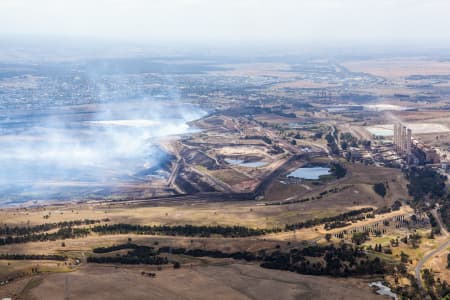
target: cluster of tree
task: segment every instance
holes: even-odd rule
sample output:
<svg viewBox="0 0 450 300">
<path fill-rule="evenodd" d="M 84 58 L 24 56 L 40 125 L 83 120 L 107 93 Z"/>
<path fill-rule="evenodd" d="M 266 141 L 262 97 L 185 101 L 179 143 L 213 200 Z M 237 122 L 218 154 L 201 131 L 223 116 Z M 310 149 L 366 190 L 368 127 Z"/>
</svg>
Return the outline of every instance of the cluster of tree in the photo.
<svg viewBox="0 0 450 300">
<path fill-rule="evenodd" d="M 317 132 L 313 134 L 312 137 L 314 139 L 321 139 L 323 135 L 323 132 Z"/>
<path fill-rule="evenodd" d="M 326 142 L 327 140 L 327 145 L 330 149 L 332 154 L 337 155 L 341 154 L 340 153 L 338 145 L 337 145 L 335 137 L 331 134 L 329 133 L 325 136 Z"/>
<path fill-rule="evenodd" d="M 335 221 L 333 222 L 327 223 L 324 225 L 324 229 L 329 230 L 337 228 L 340 228 L 345 227 L 351 225 L 351 223 L 347 221 Z"/>
<path fill-rule="evenodd" d="M 365 232 L 354 232 L 352 236 L 352 242 L 358 245 L 360 245 L 369 239 L 369 232 L 367 231 L 363 231 Z"/>
<path fill-rule="evenodd" d="M 188 236 L 210 237 L 212 235 L 219 235 L 225 237 L 243 237 L 263 235 L 269 233 L 278 232 L 282 229 L 256 229 L 240 226 L 206 226 L 184 225 L 173 226 L 163 225 L 157 225 L 151 226 L 127 224 L 120 223 L 118 224 L 109 224 L 94 226 L 91 231 L 101 234 L 126 234 L 133 233 L 137 234 L 156 235 Z"/>
<path fill-rule="evenodd" d="M 375 185 L 374 183 L 373 189 L 377 194 L 384 198 L 385 197 L 387 190 L 386 192 L 386 187 L 384 183 L 376 183 Z"/>
<path fill-rule="evenodd" d="M 350 146 L 353 147 L 357 147 L 358 145 L 358 139 L 348 132 L 346 132 L 340 134 L 341 146 L 342 149 L 345 150 Z"/>
<path fill-rule="evenodd" d="M 330 166 L 330 170 L 332 174 L 338 178 L 338 179 L 343 177 L 346 175 L 347 171 L 341 164 L 337 163 L 332 163 Z"/>
<path fill-rule="evenodd" d="M 280 146 L 276 144 L 275 143 L 269 151 L 269 154 L 274 155 L 276 155 L 284 152 L 283 148 Z"/>
<path fill-rule="evenodd" d="M 123 255 L 109 256 L 91 256 L 87 258 L 87 262 L 92 263 L 109 263 L 132 264 L 137 264 L 160 265 L 169 263 L 167 257 L 158 256 L 156 252 L 153 247 L 143 246 L 135 245 L 137 244 L 128 243 L 104 248 L 104 247 L 94 249 L 94 253 L 107 253 L 119 250 L 130 249 L 127 254 Z"/>
<path fill-rule="evenodd" d="M 370 149 L 371 147 L 371 140 L 364 140 L 360 141 L 360 144 L 364 146 L 366 149 Z"/>
<path fill-rule="evenodd" d="M 126 255 L 112 256 L 93 257 L 88 257 L 87 260 L 88 263 L 113 264 L 128 264 L 133 265 L 140 264 L 155 265 L 159 265 L 168 264 L 168 260 L 167 257 L 153 256 L 142 257 L 130 255 Z"/>
<path fill-rule="evenodd" d="M 409 261 L 409 255 L 405 253 L 402 251 L 401 252 L 400 256 L 401 258 L 401 262 L 404 263 L 408 263 Z"/>
<path fill-rule="evenodd" d="M 2 245 L 22 243 L 42 241 L 53 241 L 63 239 L 77 238 L 82 237 L 86 237 L 89 233 L 89 229 L 85 228 L 76 228 L 68 227 L 66 228 L 61 228 L 55 232 L 49 233 L 35 233 L 19 236 L 14 236 L 0 237 L 0 246 Z"/>
<path fill-rule="evenodd" d="M 150 272 L 146 273 L 148 272 L 142 271 L 141 274 L 143 276 L 147 276 L 152 278 L 156 277 L 156 273 Z"/>
<path fill-rule="evenodd" d="M 435 281 L 433 273 L 429 270 L 424 270 L 422 277 L 426 280 L 426 284 L 425 289 L 420 288 L 417 283 L 416 280 L 412 274 L 408 274 L 406 271 L 399 274 L 394 274 L 396 284 L 399 284 L 398 275 L 401 275 L 409 279 L 412 284 L 410 285 L 400 285 L 392 289 L 397 294 L 399 299 L 415 299 L 419 300 L 426 299 L 449 299 L 450 295 L 450 287 L 446 281 L 441 281 L 439 278 Z M 398 266 L 404 266 L 403 269 L 407 269 L 406 268 L 403 263 Z"/>
<path fill-rule="evenodd" d="M 44 232 L 52 230 L 58 228 L 64 228 L 83 225 L 90 225 L 99 223 L 104 222 L 109 222 L 108 218 L 100 220 L 94 220 L 86 219 L 82 220 L 66 221 L 54 223 L 46 223 L 38 225 L 33 226 L 21 227 L 16 226 L 14 227 L 10 227 L 6 225 L 0 228 L 0 236 L 17 235 L 28 235 L 33 233 Z"/>
<path fill-rule="evenodd" d="M 447 177 L 440 174 L 431 168 L 429 167 L 425 167 L 421 168 L 417 167 L 411 167 L 407 174 L 407 179 L 409 180 L 408 189 L 409 194 L 415 198 L 413 199 L 417 202 L 424 199 L 428 197 L 432 199 L 438 199 L 444 196 L 446 191 L 445 190 L 446 184 L 445 184 Z"/>
<path fill-rule="evenodd" d="M 253 261 L 262 259 L 262 257 L 250 252 L 237 252 L 229 253 L 223 252 L 216 250 L 192 249 L 179 248 L 163 247 L 158 248 L 158 253 L 163 253 L 180 254 L 188 256 L 197 257 L 201 257 L 224 258 L 231 258 L 239 260 Z"/>
<path fill-rule="evenodd" d="M 400 208 L 402 205 L 401 201 L 397 200 L 392 204 L 391 209 L 392 211 L 396 211 L 400 210 Z"/>
<path fill-rule="evenodd" d="M 379 258 L 371 259 L 365 254 L 361 248 L 351 246 L 346 244 L 343 244 L 337 247 L 333 246 L 314 246 L 305 248 L 301 250 L 294 249 L 287 253 L 275 252 L 265 257 L 261 267 L 273 269 L 287 270 L 303 274 L 312 275 L 323 275 L 340 277 L 344 277 L 358 275 L 364 275 L 383 274 L 387 271 L 386 266 Z M 311 256 L 315 259 L 310 259 Z"/>
<path fill-rule="evenodd" d="M 67 257 L 58 255 L 37 255 L 17 254 L 0 254 L 0 260 L 50 260 L 63 261 L 67 259 Z"/>
<path fill-rule="evenodd" d="M 288 113 L 281 111 L 273 111 L 273 113 L 283 117 L 290 118 L 295 118 L 297 117 L 295 113 Z"/>
<path fill-rule="evenodd" d="M 413 248 L 418 248 L 419 245 L 421 240 L 421 235 L 417 233 L 414 233 L 409 235 L 409 239 L 406 237 L 403 238 L 405 239 L 400 240 L 405 243 L 408 243 L 408 239 Z"/>
<path fill-rule="evenodd" d="M 450 295 L 450 287 L 446 281 L 441 281 L 438 277 L 437 281 L 434 277 L 432 270 L 428 269 L 424 269 L 422 272 L 422 278 L 429 296 L 430 296 L 431 299 L 447 299 Z"/>
<path fill-rule="evenodd" d="M 359 147 L 361 144 L 364 148 L 369 149 L 371 146 L 371 141 L 369 140 L 359 140 L 354 136 L 350 133 L 346 132 L 347 133 L 342 133 L 340 134 L 340 138 L 341 144 L 340 142 L 341 147 L 343 150 L 347 150 L 349 146 L 350 147 Z"/>
<path fill-rule="evenodd" d="M 143 249 L 149 252 L 154 249 L 150 247 L 145 248 L 141 248 L 145 246 L 140 246 L 133 243 L 127 243 L 125 244 L 113 245 L 109 247 L 101 247 L 95 248 L 94 247 L 93 252 L 99 254 L 109 253 L 115 251 L 126 249 L 135 249 L 133 250 L 139 249 Z M 149 248 L 148 250 L 146 249 Z"/>
<path fill-rule="evenodd" d="M 297 132 L 294 136 L 295 139 L 303 139 L 304 138 L 302 134 L 301 136 L 301 134 Z"/>
<path fill-rule="evenodd" d="M 386 214 L 391 212 L 393 208 L 389 207 L 384 206 L 384 207 L 377 208 L 374 212 L 374 213 L 379 214 Z M 386 224 L 387 227 L 390 224 Z"/>
<path fill-rule="evenodd" d="M 438 222 L 434 216 L 431 212 L 427 212 L 427 215 L 429 219 L 430 224 L 432 228 L 430 235 L 430 238 L 434 238 L 435 233 L 436 234 L 440 234 L 441 233 L 441 229 Z"/>
<path fill-rule="evenodd" d="M 440 212 L 442 222 L 444 223 L 448 231 L 449 230 L 450 232 L 450 197 L 447 197 L 446 201 L 441 205 L 439 209 L 439 214 Z"/>
<path fill-rule="evenodd" d="M 336 187 L 328 190 L 325 190 L 319 193 L 320 194 L 316 197 L 312 197 L 311 199 L 320 199 L 324 196 L 328 194 L 331 194 L 339 192 L 344 190 L 351 186 L 345 186 L 340 188 Z"/>
<path fill-rule="evenodd" d="M 381 244 L 375 244 L 374 249 L 374 251 L 379 252 L 383 252 L 383 248 Z"/>
<path fill-rule="evenodd" d="M 308 228 L 316 226 L 325 223 L 325 228 L 330 228 L 331 225 L 327 225 L 326 223 L 334 223 L 338 221 L 343 222 L 354 220 L 356 217 L 364 219 L 366 216 L 359 216 L 362 214 L 366 214 L 373 211 L 373 208 L 367 207 L 368 208 L 363 208 L 356 210 L 349 211 L 345 213 L 330 217 L 318 218 L 313 219 L 298 223 L 292 224 L 288 224 L 284 227 L 286 231 L 304 228 Z"/>
<path fill-rule="evenodd" d="M 289 107 L 273 107 L 253 106 L 247 106 L 247 107 L 231 108 L 221 113 L 228 114 L 233 116 L 246 115 L 271 114 L 275 114 L 283 117 L 290 118 L 296 118 L 296 114 L 294 113 L 287 113 L 283 111 L 283 109 L 287 109 Z M 303 105 L 307 105 L 305 102 Z"/>
</svg>

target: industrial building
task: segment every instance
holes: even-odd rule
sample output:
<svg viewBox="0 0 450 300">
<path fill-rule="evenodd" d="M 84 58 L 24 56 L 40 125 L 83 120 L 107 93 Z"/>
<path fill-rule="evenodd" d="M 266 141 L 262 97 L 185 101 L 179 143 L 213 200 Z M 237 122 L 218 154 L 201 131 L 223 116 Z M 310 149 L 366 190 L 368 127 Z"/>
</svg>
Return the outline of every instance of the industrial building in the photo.
<svg viewBox="0 0 450 300">
<path fill-rule="evenodd" d="M 414 164 L 419 165 L 427 163 L 431 164 L 435 164 L 440 163 L 440 156 L 435 149 L 424 144 L 417 140 L 412 138 L 412 130 L 403 124 L 399 122 L 394 124 L 393 141 L 394 147 L 396 151 L 399 155 L 404 157 L 406 162 L 409 164 Z"/>
<path fill-rule="evenodd" d="M 401 123 L 395 123 L 394 126 L 393 143 L 396 149 L 396 151 L 400 154 L 408 156 L 412 154 L 412 130 L 408 128 Z"/>
</svg>

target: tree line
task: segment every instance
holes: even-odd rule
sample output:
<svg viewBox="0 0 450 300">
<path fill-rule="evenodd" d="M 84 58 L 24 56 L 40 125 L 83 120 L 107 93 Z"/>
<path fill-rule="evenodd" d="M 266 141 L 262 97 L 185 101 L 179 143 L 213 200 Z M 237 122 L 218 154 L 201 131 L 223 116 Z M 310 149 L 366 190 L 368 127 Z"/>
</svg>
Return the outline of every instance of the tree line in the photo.
<svg viewBox="0 0 450 300">
<path fill-rule="evenodd" d="M 349 225 L 352 222 L 370 217 L 373 217 L 373 208 L 369 207 L 350 211 L 331 217 L 317 218 L 297 223 L 285 225 L 285 228 L 256 229 L 242 226 L 206 226 L 184 225 L 168 226 L 170 225 L 155 225 L 151 226 L 147 225 L 128 224 L 124 223 L 97 225 L 90 228 L 84 227 L 80 228 L 66 227 L 60 228 L 56 232 L 34 233 L 28 233 L 23 235 L 15 236 L 10 235 L 5 237 L 0 237 L 0 246 L 2 245 L 43 241 L 51 241 L 86 237 L 92 232 L 103 235 L 112 234 L 125 234 L 160 235 L 200 237 L 209 237 L 216 235 L 228 238 L 258 236 L 273 233 L 313 227 L 322 224 L 328 230 Z"/>
<path fill-rule="evenodd" d="M 90 234 L 89 228 L 76 228 L 68 227 L 66 228 L 61 228 L 55 232 L 51 233 L 33 233 L 20 236 L 14 236 L 0 237 L 0 246 L 4 245 L 13 244 L 32 242 L 43 241 L 52 241 L 65 239 L 85 237 Z"/>
<path fill-rule="evenodd" d="M 439 210 L 440 216 L 441 214 L 441 219 L 448 231 L 450 231 L 450 197 L 447 197 L 446 201 L 440 206 Z"/>
<path fill-rule="evenodd" d="M 87 219 L 81 220 L 65 221 L 54 223 L 46 223 L 38 225 L 23 227 L 16 226 L 10 227 L 7 225 L 0 227 L 0 236 L 11 235 L 28 235 L 33 233 L 44 232 L 52 230 L 58 228 L 63 228 L 84 225 L 90 225 L 99 223 L 103 222 L 107 222 L 111 221 L 107 218 L 100 220 L 95 220 Z"/>
<path fill-rule="evenodd" d="M 327 145 L 330 149 L 332 154 L 337 155 L 341 154 L 335 138 L 332 134 L 328 133 L 325 137 L 326 141 L 327 141 Z"/>
<path fill-rule="evenodd" d="M 335 216 L 329 217 L 317 218 L 293 224 L 288 224 L 284 227 L 286 231 L 298 229 L 307 228 L 313 227 L 325 223 L 325 228 L 330 229 L 334 228 L 332 224 L 340 224 L 337 222 L 346 222 L 357 219 L 363 219 L 366 217 L 361 215 L 374 211 L 372 207 L 368 207 L 366 208 L 362 208 L 357 210 L 353 210 Z"/>
<path fill-rule="evenodd" d="M 158 248 L 158 253 L 166 253 L 182 255 L 190 256 L 195 257 L 201 257 L 224 258 L 231 258 L 239 260 L 253 261 L 257 260 L 262 259 L 262 257 L 250 252 L 245 251 L 243 252 L 237 252 L 229 253 L 223 252 L 216 250 L 192 249 L 179 248 L 163 247 Z"/>
<path fill-rule="evenodd" d="M 184 225 L 169 226 L 167 225 L 152 225 L 154 226 L 117 223 L 119 224 L 109 224 L 94 226 L 91 231 L 101 234 L 126 234 L 131 233 L 149 235 L 160 235 L 183 236 L 190 236 L 209 237 L 212 235 L 219 235 L 225 237 L 245 237 L 262 235 L 275 232 L 279 232 L 282 230 L 277 228 L 271 229 L 256 229 L 240 226 L 206 226 Z"/>
<path fill-rule="evenodd" d="M 125 244 L 115 245 L 108 247 L 100 247 L 93 250 L 94 253 L 107 253 L 120 250 L 127 249 L 131 249 L 127 253 L 123 255 L 109 256 L 91 256 L 87 258 L 87 263 L 108 263 L 133 264 L 138 264 L 159 265 L 168 264 L 169 262 L 167 257 L 158 256 L 157 253 L 153 247 L 143 246 L 138 245 L 130 243 Z"/>
<path fill-rule="evenodd" d="M 67 259 L 67 257 L 66 256 L 54 255 L 40 255 L 34 254 L 30 255 L 24 254 L 0 254 L 0 260 L 50 260 L 63 261 Z"/>
</svg>

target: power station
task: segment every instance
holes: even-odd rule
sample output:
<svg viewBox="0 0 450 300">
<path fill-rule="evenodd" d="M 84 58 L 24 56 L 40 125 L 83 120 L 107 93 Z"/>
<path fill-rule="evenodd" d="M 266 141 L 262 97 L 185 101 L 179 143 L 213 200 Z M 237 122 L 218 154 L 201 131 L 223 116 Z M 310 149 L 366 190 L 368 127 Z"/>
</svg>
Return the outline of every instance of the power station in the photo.
<svg viewBox="0 0 450 300">
<path fill-rule="evenodd" d="M 412 154 L 412 129 L 408 128 L 401 123 L 395 123 L 394 125 L 394 129 L 393 142 L 396 149 L 398 153 L 408 156 Z"/>
<path fill-rule="evenodd" d="M 418 140 L 413 139 L 412 134 L 412 130 L 403 124 L 399 122 L 394 124 L 393 141 L 394 149 L 399 155 L 404 157 L 407 164 L 413 164 L 417 165 L 426 164 L 435 164 L 440 163 L 440 156 L 435 149 L 429 146 L 422 143 Z"/>
</svg>

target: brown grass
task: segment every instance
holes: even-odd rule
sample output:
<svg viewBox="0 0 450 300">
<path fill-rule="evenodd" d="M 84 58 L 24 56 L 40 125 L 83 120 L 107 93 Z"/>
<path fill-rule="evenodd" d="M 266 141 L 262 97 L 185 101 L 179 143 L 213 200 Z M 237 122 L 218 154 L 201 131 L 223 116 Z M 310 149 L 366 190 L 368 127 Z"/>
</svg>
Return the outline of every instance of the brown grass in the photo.
<svg viewBox="0 0 450 300">
<path fill-rule="evenodd" d="M 121 299 L 245 299 L 329 299 L 332 294 L 334 299 L 380 299 L 368 287 L 365 281 L 354 279 L 341 280 L 323 277 L 306 276 L 284 271 L 263 269 L 255 265 L 234 263 L 220 266 L 185 266 L 178 270 L 168 269 L 157 272 L 156 278 L 149 278 L 139 274 L 145 267 L 130 268 L 99 266 L 90 265 L 70 274 L 54 274 L 46 277 L 40 285 L 27 294 L 35 299 L 63 299 L 65 295 L 64 283 L 68 282 L 68 296 L 72 299 L 94 299 L 99 300 L 106 299 L 110 300 Z"/>
<path fill-rule="evenodd" d="M 352 71 L 361 72 L 366 72 L 375 75 L 392 79 L 396 79 L 412 75 L 420 74 L 421 75 L 445 75 L 450 74 L 450 62 L 442 62 L 430 60 L 407 58 L 395 58 L 391 59 L 383 59 L 359 61 L 351 61 L 341 64 Z"/>
</svg>

